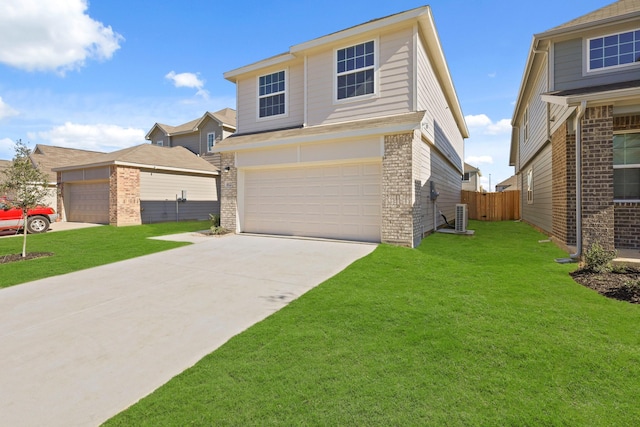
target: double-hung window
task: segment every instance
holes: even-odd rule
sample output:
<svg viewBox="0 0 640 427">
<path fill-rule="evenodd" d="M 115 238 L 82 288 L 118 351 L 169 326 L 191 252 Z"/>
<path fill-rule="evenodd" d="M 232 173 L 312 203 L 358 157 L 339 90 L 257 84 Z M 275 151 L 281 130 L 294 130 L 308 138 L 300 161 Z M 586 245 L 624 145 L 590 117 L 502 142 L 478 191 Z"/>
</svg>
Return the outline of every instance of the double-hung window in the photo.
<svg viewBox="0 0 640 427">
<path fill-rule="evenodd" d="M 284 70 L 270 74 L 261 76 L 258 81 L 259 91 L 259 95 L 258 116 L 262 118 L 285 114 L 286 110 L 285 101 L 286 103 L 286 74 Z"/>
<path fill-rule="evenodd" d="M 533 198 L 534 194 L 533 193 L 534 189 L 533 174 L 533 169 L 529 169 L 526 176 L 527 180 L 527 204 L 533 204 Z"/>
<path fill-rule="evenodd" d="M 614 134 L 613 139 L 614 199 L 621 200 L 640 200 L 640 133 L 624 133 L 622 134 Z"/>
<path fill-rule="evenodd" d="M 587 40 L 588 60 L 588 70 L 593 71 L 613 67 L 617 67 L 640 62 L 640 30 L 635 30 L 593 38 Z"/>
<path fill-rule="evenodd" d="M 375 93 L 375 44 L 373 40 L 360 44 L 337 50 L 336 52 L 337 92 L 337 99 L 341 100 Z"/>
<path fill-rule="evenodd" d="M 213 148 L 215 145 L 215 132 L 211 132 L 207 134 L 207 152 L 211 152 Z"/>
</svg>

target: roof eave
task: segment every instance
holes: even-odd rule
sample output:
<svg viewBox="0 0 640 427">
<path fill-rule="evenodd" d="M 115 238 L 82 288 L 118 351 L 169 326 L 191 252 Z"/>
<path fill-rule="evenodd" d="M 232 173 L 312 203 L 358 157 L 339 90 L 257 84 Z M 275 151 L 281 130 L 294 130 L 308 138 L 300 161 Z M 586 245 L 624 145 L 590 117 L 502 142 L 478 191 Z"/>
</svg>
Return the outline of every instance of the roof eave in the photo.
<svg viewBox="0 0 640 427">
<path fill-rule="evenodd" d="M 542 94 L 541 98 L 544 102 L 564 106 L 573 106 L 581 104 L 583 102 L 599 102 L 611 100 L 621 101 L 621 100 L 637 98 L 640 96 L 640 87 L 636 87 L 632 88 L 628 88 L 585 94 L 581 94 L 561 96 L 550 94 Z"/>
<path fill-rule="evenodd" d="M 73 165 L 62 167 L 52 168 L 52 171 L 58 172 L 62 172 L 71 170 L 95 168 L 115 165 L 120 166 L 124 166 L 145 169 L 164 170 L 166 171 L 181 172 L 203 174 L 212 176 L 219 175 L 219 171 L 209 171 L 196 169 L 175 167 L 158 165 L 153 165 L 141 163 L 120 161 L 114 160 L 116 161 L 109 161 L 86 164 Z"/>
</svg>

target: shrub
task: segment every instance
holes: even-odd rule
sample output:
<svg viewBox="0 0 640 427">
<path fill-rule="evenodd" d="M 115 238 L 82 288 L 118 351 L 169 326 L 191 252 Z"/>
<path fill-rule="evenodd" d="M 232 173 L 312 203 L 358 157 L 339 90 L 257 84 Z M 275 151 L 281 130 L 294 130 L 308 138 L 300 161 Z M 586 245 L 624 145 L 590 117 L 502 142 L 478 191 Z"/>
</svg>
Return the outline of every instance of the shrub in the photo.
<svg viewBox="0 0 640 427">
<path fill-rule="evenodd" d="M 214 214 L 209 214 L 210 220 L 211 220 L 211 224 L 210 231 L 212 235 L 220 235 L 225 234 L 230 232 L 229 230 L 223 227 L 221 227 L 220 222 L 220 215 Z"/>
<path fill-rule="evenodd" d="M 613 268 L 611 262 L 616 256 L 616 251 L 605 250 L 596 240 L 587 250 L 584 255 L 584 259 L 585 269 L 600 273 L 611 272 Z"/>
</svg>

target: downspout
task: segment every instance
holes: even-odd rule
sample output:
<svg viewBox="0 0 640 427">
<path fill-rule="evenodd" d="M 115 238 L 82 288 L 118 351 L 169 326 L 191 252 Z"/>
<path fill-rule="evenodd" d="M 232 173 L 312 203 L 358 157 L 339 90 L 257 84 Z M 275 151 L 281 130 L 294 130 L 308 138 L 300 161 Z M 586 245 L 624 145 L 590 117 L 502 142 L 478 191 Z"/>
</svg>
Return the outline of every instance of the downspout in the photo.
<svg viewBox="0 0 640 427">
<path fill-rule="evenodd" d="M 581 122 L 586 111 L 587 101 L 581 101 L 580 109 L 576 117 L 576 251 L 574 254 L 570 254 L 570 258 L 573 260 L 581 258 L 582 253 L 582 207 L 581 162 L 581 149 L 582 144 L 581 137 L 582 127 Z"/>
</svg>

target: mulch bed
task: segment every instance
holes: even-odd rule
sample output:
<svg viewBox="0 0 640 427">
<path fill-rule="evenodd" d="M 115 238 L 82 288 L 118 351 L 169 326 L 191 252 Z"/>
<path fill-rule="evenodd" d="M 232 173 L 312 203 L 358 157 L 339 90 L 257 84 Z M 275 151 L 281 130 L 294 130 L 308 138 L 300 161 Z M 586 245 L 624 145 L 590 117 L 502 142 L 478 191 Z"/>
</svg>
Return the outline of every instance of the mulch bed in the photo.
<svg viewBox="0 0 640 427">
<path fill-rule="evenodd" d="M 49 252 L 29 252 L 31 253 L 26 253 L 26 257 L 22 257 L 22 254 L 18 254 L 0 255 L 0 264 L 2 264 L 21 261 L 46 257 L 54 255 L 53 253 Z"/>
<path fill-rule="evenodd" d="M 592 289 L 607 297 L 636 304 L 640 304 L 640 269 L 628 267 L 618 271 L 599 273 L 584 269 L 580 269 L 570 274 L 576 282 L 584 286 Z"/>
</svg>

